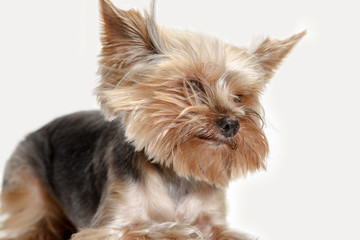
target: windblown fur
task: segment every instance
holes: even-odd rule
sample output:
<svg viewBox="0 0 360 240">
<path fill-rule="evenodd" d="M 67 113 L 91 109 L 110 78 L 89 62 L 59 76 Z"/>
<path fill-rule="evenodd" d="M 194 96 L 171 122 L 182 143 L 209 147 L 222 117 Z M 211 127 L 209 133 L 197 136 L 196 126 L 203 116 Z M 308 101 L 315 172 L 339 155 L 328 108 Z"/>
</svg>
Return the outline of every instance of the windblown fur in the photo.
<svg viewBox="0 0 360 240">
<path fill-rule="evenodd" d="M 265 159 L 269 151 L 266 137 L 263 130 L 263 115 L 259 97 L 282 60 L 303 36 L 304 32 L 283 40 L 266 39 L 254 48 L 236 47 L 204 34 L 170 29 L 157 25 L 154 16 L 154 1 L 149 13 L 142 14 L 135 10 L 124 11 L 117 8 L 108 0 L 99 0 L 103 22 L 100 70 L 101 80 L 96 92 L 102 111 L 80 112 L 59 118 L 28 136 L 18 147 L 7 164 L 1 198 L 1 212 L 5 219 L 0 229 L 0 239 L 155 239 L 251 239 L 246 234 L 229 231 L 226 223 L 225 188 L 231 180 L 265 168 Z"/>
</svg>

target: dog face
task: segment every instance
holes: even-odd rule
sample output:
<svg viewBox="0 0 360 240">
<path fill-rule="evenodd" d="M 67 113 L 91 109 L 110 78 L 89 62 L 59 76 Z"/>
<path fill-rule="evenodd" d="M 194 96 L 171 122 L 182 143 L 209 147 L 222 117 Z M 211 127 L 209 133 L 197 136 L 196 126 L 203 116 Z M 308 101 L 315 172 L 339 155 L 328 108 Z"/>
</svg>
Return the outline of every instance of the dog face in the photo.
<svg viewBox="0 0 360 240">
<path fill-rule="evenodd" d="M 282 41 L 267 39 L 252 48 L 241 48 L 224 43 L 215 38 L 196 33 L 163 28 L 156 25 L 153 13 L 142 15 L 134 10 L 125 11 L 118 9 L 108 1 L 101 1 L 103 21 L 103 46 L 100 63 L 101 82 L 96 92 L 103 110 L 109 118 L 121 118 L 127 140 L 133 144 L 138 152 L 143 150 L 151 161 L 173 169 L 179 176 L 190 177 L 220 186 L 226 186 L 231 179 L 265 167 L 264 160 L 268 152 L 268 142 L 261 127 L 263 123 L 259 96 L 281 61 L 305 33 L 304 32 Z"/>
</svg>

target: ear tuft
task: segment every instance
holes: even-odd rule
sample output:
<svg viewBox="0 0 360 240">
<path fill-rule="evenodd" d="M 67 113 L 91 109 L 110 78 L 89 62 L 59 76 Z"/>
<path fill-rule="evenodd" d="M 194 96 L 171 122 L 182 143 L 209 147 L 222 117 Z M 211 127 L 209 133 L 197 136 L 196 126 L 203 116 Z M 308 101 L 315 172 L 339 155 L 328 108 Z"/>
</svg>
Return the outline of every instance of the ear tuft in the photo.
<svg viewBox="0 0 360 240">
<path fill-rule="evenodd" d="M 142 16 L 142 14 L 133 9 L 126 11 L 119 9 L 109 0 L 100 0 L 100 9 L 103 22 L 103 31 L 102 42 L 103 46 L 102 57 L 120 53 L 121 55 L 119 60 L 129 58 L 133 60 L 151 54 L 158 53 L 149 34 L 148 27 L 148 19 Z"/>
<path fill-rule="evenodd" d="M 99 62 L 99 73 L 101 77 L 99 84 L 95 92 L 102 109 L 110 120 L 119 115 L 119 111 L 113 105 L 116 97 L 127 96 L 127 93 L 123 95 L 113 93 L 119 90 L 119 85 L 126 86 L 134 83 L 129 76 L 136 75 L 160 53 L 159 46 L 160 37 L 158 35 L 158 27 L 155 22 L 154 11 L 155 7 L 153 2 L 150 12 L 143 15 L 138 11 L 132 9 L 127 11 L 119 9 L 109 0 L 100 0 L 100 12 L 103 23 L 102 30 L 102 49 Z M 116 102 L 121 105 L 122 101 Z"/>
<path fill-rule="evenodd" d="M 287 39 L 283 40 L 275 40 L 268 38 L 263 41 L 257 48 L 253 53 L 255 55 L 265 72 L 265 79 L 268 80 L 273 76 L 274 72 L 279 66 L 282 61 L 286 56 L 299 41 L 306 33 L 306 30 L 302 32 L 294 35 Z"/>
</svg>

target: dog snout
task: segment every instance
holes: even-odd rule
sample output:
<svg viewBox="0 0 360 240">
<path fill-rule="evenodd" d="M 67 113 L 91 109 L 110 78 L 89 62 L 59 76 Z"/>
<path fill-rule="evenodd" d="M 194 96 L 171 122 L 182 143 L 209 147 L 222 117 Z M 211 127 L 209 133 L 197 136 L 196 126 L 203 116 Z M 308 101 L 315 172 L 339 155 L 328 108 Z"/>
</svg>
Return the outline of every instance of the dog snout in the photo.
<svg viewBox="0 0 360 240">
<path fill-rule="evenodd" d="M 217 120 L 216 123 L 219 127 L 222 135 L 227 138 L 229 138 L 235 136 L 238 131 L 240 127 L 238 120 L 227 117 L 225 117 Z"/>
</svg>

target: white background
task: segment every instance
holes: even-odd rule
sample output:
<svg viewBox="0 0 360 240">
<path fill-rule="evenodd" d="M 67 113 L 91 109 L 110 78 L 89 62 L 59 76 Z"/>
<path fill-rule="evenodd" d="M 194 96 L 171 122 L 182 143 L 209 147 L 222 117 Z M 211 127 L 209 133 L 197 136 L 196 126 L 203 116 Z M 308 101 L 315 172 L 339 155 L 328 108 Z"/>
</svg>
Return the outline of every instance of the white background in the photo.
<svg viewBox="0 0 360 240">
<path fill-rule="evenodd" d="M 232 184 L 229 193 L 229 222 L 232 227 L 255 234 L 265 240 L 317 240 L 360 239 L 360 156 L 360 116 L 359 112 L 360 94 L 359 74 L 360 60 L 359 8 L 357 1 L 324 1 L 304 0 L 300 1 L 262 0 L 243 1 L 235 0 L 212 1 L 198 0 L 167 1 L 158 0 L 157 17 L 160 24 L 178 28 L 204 32 L 240 46 L 249 44 L 255 36 L 264 35 L 282 39 L 307 28 L 308 34 L 287 58 L 272 80 L 263 98 L 267 115 L 267 130 L 271 145 L 271 155 L 268 161 L 268 170 L 240 180 Z M 97 108 L 96 99 L 92 93 L 97 81 L 97 55 L 100 51 L 98 2 L 94 0 L 64 0 L 60 1 L 38 0 L 0 1 L 0 155 L 1 169 L 18 142 L 27 133 L 36 129 L 57 116 L 80 110 Z M 148 5 L 147 1 L 120 0 L 115 3 L 125 9 L 132 7 L 142 9 Z"/>
</svg>

